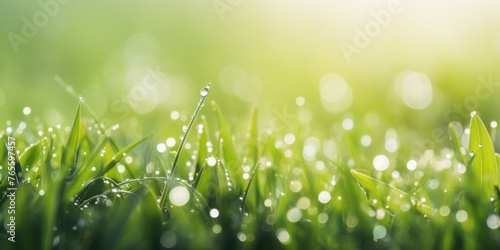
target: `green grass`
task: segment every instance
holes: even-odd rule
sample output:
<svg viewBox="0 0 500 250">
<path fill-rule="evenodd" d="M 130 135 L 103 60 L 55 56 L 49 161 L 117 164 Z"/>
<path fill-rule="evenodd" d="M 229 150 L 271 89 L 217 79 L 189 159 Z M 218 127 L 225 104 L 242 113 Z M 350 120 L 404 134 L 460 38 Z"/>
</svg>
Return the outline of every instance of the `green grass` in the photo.
<svg viewBox="0 0 500 250">
<path fill-rule="evenodd" d="M 15 169 L 16 183 L 16 243 L 9 242 L 4 229 L 0 233 L 0 249 L 320 249 L 500 249 L 499 217 L 500 197 L 498 167 L 500 156 L 494 152 L 492 138 L 479 116 L 473 115 L 469 127 L 468 147 L 461 144 L 461 136 L 453 125 L 449 126 L 450 138 L 449 147 L 430 149 L 417 156 L 412 155 L 404 131 L 399 131 L 399 150 L 388 153 L 376 135 L 386 133 L 387 127 L 372 131 L 373 143 L 368 146 L 361 145 L 362 127 L 351 130 L 338 129 L 329 133 L 311 132 L 309 127 L 298 120 L 290 122 L 285 131 L 260 130 L 258 107 L 252 108 L 249 116 L 241 116 L 248 130 L 241 131 L 224 117 L 223 108 L 211 101 L 212 110 L 203 107 L 209 91 L 205 88 L 193 116 L 178 133 L 176 146 L 157 151 L 157 145 L 166 140 L 153 135 L 124 135 L 117 126 L 105 127 L 99 122 L 83 100 L 79 101 L 72 126 L 49 128 L 33 119 L 14 121 L 8 126 L 13 133 L 0 132 L 4 146 L 0 151 L 1 180 L 0 219 L 3 225 L 9 222 L 7 188 L 11 185 L 8 180 L 9 136 L 15 138 L 17 154 Z M 373 167 L 374 156 L 384 154 L 390 163 L 382 172 Z M 27 128 L 17 130 L 21 123 Z"/>
</svg>

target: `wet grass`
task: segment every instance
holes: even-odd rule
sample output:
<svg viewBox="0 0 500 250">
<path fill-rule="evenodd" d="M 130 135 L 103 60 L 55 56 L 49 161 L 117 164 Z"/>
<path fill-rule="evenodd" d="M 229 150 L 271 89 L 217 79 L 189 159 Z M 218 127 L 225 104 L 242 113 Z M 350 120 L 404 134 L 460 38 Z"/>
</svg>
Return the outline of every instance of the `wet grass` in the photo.
<svg viewBox="0 0 500 250">
<path fill-rule="evenodd" d="M 450 146 L 439 149 L 429 149 L 419 155 L 410 154 L 411 148 L 407 147 L 403 130 L 382 128 L 370 135 L 347 126 L 331 133 L 312 133 L 306 124 L 294 120 L 283 132 L 260 128 L 257 107 L 251 108 L 246 131 L 238 131 L 227 122 L 220 107 L 213 101 L 205 116 L 199 116 L 209 92 L 209 86 L 201 90 L 199 102 L 191 118 L 176 138 L 166 141 L 153 135 L 131 136 L 120 134 L 118 125 L 106 127 L 99 122 L 81 98 L 71 126 L 48 127 L 29 121 L 13 121 L 0 134 L 4 146 L 0 151 L 1 180 L 0 191 L 0 219 L 3 226 L 10 222 L 8 188 L 16 187 L 16 243 L 9 242 L 7 230 L 2 230 L 0 236 L 1 249 L 496 249 L 500 248 L 500 199 L 498 167 L 500 156 L 495 154 L 491 134 L 496 128 L 496 124 L 487 129 L 477 114 L 472 115 L 470 124 L 459 128 L 450 124 Z M 16 158 L 9 158 L 10 138 L 15 138 Z M 386 134 L 385 141 L 378 145 L 377 134 Z M 217 126 L 209 126 L 209 119 L 217 122 Z M 12 169 L 8 164 L 9 160 L 15 160 Z M 9 182 L 9 175 L 14 176 L 15 182 Z"/>
</svg>

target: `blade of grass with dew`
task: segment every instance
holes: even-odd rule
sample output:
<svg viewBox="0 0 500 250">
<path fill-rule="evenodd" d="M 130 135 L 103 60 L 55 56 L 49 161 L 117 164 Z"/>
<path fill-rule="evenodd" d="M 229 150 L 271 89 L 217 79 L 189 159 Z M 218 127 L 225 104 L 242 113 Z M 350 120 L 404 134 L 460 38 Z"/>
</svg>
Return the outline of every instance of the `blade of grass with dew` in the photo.
<svg viewBox="0 0 500 250">
<path fill-rule="evenodd" d="M 196 174 L 195 175 L 195 179 L 193 183 L 193 186 L 196 190 L 200 182 L 202 175 L 205 170 L 207 166 L 208 148 L 207 144 L 209 140 L 208 131 L 208 127 L 205 116 L 201 116 L 202 121 L 202 125 L 201 130 L 199 142 L 199 150 L 198 157 Z"/>
<path fill-rule="evenodd" d="M 41 145 L 40 141 L 37 142 L 27 147 L 23 153 L 21 154 L 19 158 L 21 166 L 23 166 L 27 168 L 31 168 L 33 165 L 37 164 L 41 157 Z"/>
<path fill-rule="evenodd" d="M 484 124 L 479 117 L 474 112 L 472 115 L 470 127 L 469 152 L 475 156 L 474 160 L 471 167 L 472 168 L 467 170 L 474 176 L 475 184 L 469 182 L 470 188 L 476 188 L 481 190 L 481 196 L 488 201 L 493 193 L 493 187 L 498 184 L 498 176 L 495 153 L 491 139 Z"/>
<path fill-rule="evenodd" d="M 380 200 L 385 202 L 393 211 L 398 212 L 404 212 L 408 211 L 410 207 L 414 207 L 423 214 L 429 216 L 433 216 L 436 211 L 432 208 L 419 200 L 403 191 L 383 182 L 361 173 L 354 170 L 350 170 L 355 179 L 374 197 Z"/>
<path fill-rule="evenodd" d="M 78 192 L 81 188 L 81 183 L 85 183 L 85 180 L 90 180 L 96 178 L 99 173 L 102 173 L 100 169 L 97 171 L 92 171 L 92 166 L 97 166 L 101 167 L 101 164 L 95 164 L 97 157 L 101 152 L 104 147 L 109 140 L 110 137 L 104 136 L 102 140 L 95 146 L 90 156 L 86 159 L 84 163 L 79 166 L 74 173 L 72 185 L 69 186 L 67 193 L 67 198 L 71 197 Z"/>
<path fill-rule="evenodd" d="M 116 166 L 119 161 L 128 153 L 142 143 L 146 141 L 152 137 L 152 134 L 148 136 L 144 137 L 132 143 L 121 150 L 114 155 L 111 160 L 100 173 L 98 176 L 103 175 L 104 175 L 108 172 L 115 166 Z"/>
<path fill-rule="evenodd" d="M 67 84 L 59 75 L 55 75 L 57 76 L 54 76 L 54 80 L 72 96 L 78 100 L 79 100 L 81 104 L 92 118 L 98 125 L 97 128 L 100 133 L 103 134 L 107 135 L 106 131 L 103 130 L 102 125 L 97 117 L 96 113 L 88 106 L 84 100 L 83 95 L 78 94 L 71 85 Z M 110 137 L 109 142 L 112 148 L 115 152 L 120 150 L 119 149 L 115 141 L 111 138 Z"/>
<path fill-rule="evenodd" d="M 206 161 L 205 164 L 204 162 L 200 168 L 200 170 L 196 173 L 195 178 L 192 185 L 194 189 L 196 189 L 199 183 L 203 172 L 206 166 Z"/>
<path fill-rule="evenodd" d="M 247 186 L 244 192 L 242 197 L 240 211 L 244 213 L 245 211 L 245 206 L 252 182 L 259 168 L 259 162 L 256 162 L 250 175 Z M 258 199 L 254 202 L 257 204 L 259 204 L 259 199 Z M 256 197 L 258 197 L 257 195 Z"/>
<path fill-rule="evenodd" d="M 245 160 L 244 165 L 248 167 L 252 166 L 252 167 L 248 181 L 247 186 L 242 196 L 243 197 L 241 206 L 240 210 L 243 211 L 245 207 L 245 205 L 252 182 L 252 181 L 260 166 L 258 160 L 259 156 L 258 139 L 258 119 L 257 106 L 253 106 L 251 113 L 251 118 L 249 127 L 248 132 L 248 140 Z M 256 205 L 260 203 L 257 189 L 255 189 L 255 198 L 251 201 L 253 208 L 256 209 Z"/>
<path fill-rule="evenodd" d="M 200 181 L 198 180 L 201 175 L 206 161 L 207 155 L 207 137 L 206 128 L 204 124 L 202 123 L 198 129 L 199 138 L 198 139 L 198 152 L 196 164 L 195 174 L 196 180 Z M 197 187 L 193 184 L 195 188 Z M 203 117 L 202 115 L 202 119 L 203 121 Z"/>
<path fill-rule="evenodd" d="M 77 109 L 73 123 L 72 128 L 71 128 L 65 145 L 62 150 L 60 170 L 58 171 L 59 177 L 66 176 L 73 171 L 73 168 L 75 168 L 77 157 L 77 153 L 79 149 L 80 132 L 81 124 L 81 104 L 82 100 L 80 100 L 78 104 Z"/>
<path fill-rule="evenodd" d="M 454 151 L 457 161 L 464 165 L 466 165 L 466 159 L 464 155 L 462 154 L 461 147 L 460 139 L 458 137 L 455 126 L 451 123 L 449 125 L 449 133 L 451 138 Z"/>
<path fill-rule="evenodd" d="M 419 180 L 416 186 L 412 188 L 409 194 L 415 194 L 419 192 L 424 186 L 428 184 L 429 180 L 433 173 L 433 170 L 430 168 L 426 168 L 424 171 L 423 177 Z"/>
<path fill-rule="evenodd" d="M 221 149 L 223 157 L 222 159 L 229 172 L 231 179 L 237 183 L 241 183 L 242 177 L 241 179 L 242 174 L 241 163 L 239 157 L 233 144 L 231 136 L 225 122 L 221 111 L 219 107 L 215 101 L 212 101 L 212 106 L 216 114 L 218 122 L 220 135 Z"/>
<path fill-rule="evenodd" d="M 87 158 L 86 163 L 82 166 L 87 167 L 88 167 L 94 164 L 97 157 L 102 151 L 106 144 L 110 139 L 110 137 L 106 136 L 105 135 L 97 145 L 93 147 L 93 150 L 89 157 Z M 86 169 L 82 168 L 78 168 L 76 172 L 77 175 L 80 175 Z"/>
<path fill-rule="evenodd" d="M 200 90 L 200 99 L 196 108 L 184 132 L 180 143 L 172 164 L 170 174 L 173 178 L 175 176 L 175 172 L 178 162 L 180 156 L 184 148 L 185 143 L 196 118 L 204 105 L 205 100 L 209 94 L 211 83 L 209 83 Z M 160 208 L 164 208 L 167 200 L 168 193 L 170 189 L 170 181 L 165 186 L 163 190 L 159 204 Z"/>
</svg>

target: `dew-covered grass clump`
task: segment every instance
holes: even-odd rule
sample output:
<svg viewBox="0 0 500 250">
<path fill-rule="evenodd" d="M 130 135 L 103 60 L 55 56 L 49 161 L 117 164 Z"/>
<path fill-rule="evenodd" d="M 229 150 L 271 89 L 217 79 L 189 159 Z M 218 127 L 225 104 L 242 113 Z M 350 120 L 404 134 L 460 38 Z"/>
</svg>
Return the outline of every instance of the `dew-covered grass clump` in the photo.
<svg viewBox="0 0 500 250">
<path fill-rule="evenodd" d="M 154 134 L 132 135 L 121 132 L 120 124 L 104 124 L 96 117 L 83 98 L 79 99 L 72 124 L 58 124 L 52 127 L 32 117 L 30 108 L 23 109 L 25 119 L 9 122 L 1 128 L 0 173 L 0 218 L 2 226 L 0 237 L 1 249 L 500 249 L 500 205 L 499 172 L 500 156 L 495 153 L 492 134 L 496 133 L 496 122 L 484 123 L 475 112 L 471 115 L 470 124 L 450 124 L 448 146 L 415 150 L 409 146 L 409 132 L 403 129 L 382 127 L 365 131 L 362 123 L 350 118 L 339 121 L 334 131 L 312 132 L 308 124 L 296 118 L 289 120 L 285 129 L 277 130 L 261 126 L 258 107 L 249 108 L 249 112 L 231 120 L 223 115 L 224 108 L 209 98 L 209 84 L 200 90 L 200 99 L 191 116 L 181 119 L 177 110 L 170 113 L 172 123 L 181 124 L 177 129 L 165 123 L 171 136 L 162 137 Z M 10 231 L 11 216 L 15 216 L 15 231 Z M 297 105 L 300 110 L 304 104 L 304 98 L 297 98 Z"/>
</svg>

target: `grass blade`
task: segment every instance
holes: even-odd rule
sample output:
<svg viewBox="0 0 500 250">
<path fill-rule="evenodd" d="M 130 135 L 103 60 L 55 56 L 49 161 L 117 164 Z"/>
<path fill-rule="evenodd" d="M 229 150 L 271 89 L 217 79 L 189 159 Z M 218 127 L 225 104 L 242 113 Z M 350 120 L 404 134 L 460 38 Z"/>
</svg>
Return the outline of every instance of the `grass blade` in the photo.
<svg viewBox="0 0 500 250">
<path fill-rule="evenodd" d="M 228 130 L 221 111 L 216 102 L 212 100 L 212 106 L 215 112 L 218 119 L 218 122 L 220 134 L 220 143 L 221 147 L 220 149 L 222 157 L 220 158 L 224 160 L 224 164 L 228 170 L 232 180 L 237 183 L 241 183 L 241 179 L 242 174 L 241 163 L 234 146 L 232 140 L 231 135 Z"/>
<path fill-rule="evenodd" d="M 399 189 L 396 188 L 388 184 L 356 171 L 351 169 L 351 173 L 354 177 L 369 193 L 371 198 L 376 198 L 378 201 L 382 201 L 390 207 L 394 211 L 399 212 L 403 212 L 408 211 L 409 207 L 414 207 L 423 214 L 428 216 L 432 216 L 435 214 L 435 210 L 429 206 L 423 203 L 416 198 Z"/>
<path fill-rule="evenodd" d="M 65 145 L 63 148 L 61 158 L 61 167 L 60 165 L 62 171 L 59 171 L 59 177 L 63 176 L 67 176 L 72 170 L 72 168 L 76 166 L 77 153 L 79 149 L 80 132 L 81 124 L 81 107 L 82 99 L 78 104 L 77 109 L 73 123 L 72 127 Z"/>
<path fill-rule="evenodd" d="M 498 182 L 497 164 L 493 145 L 487 130 L 480 118 L 475 113 L 472 117 L 470 125 L 470 129 L 469 152 L 475 156 L 470 169 L 468 169 L 476 184 L 471 188 L 476 188 L 480 190 L 481 195 L 485 200 L 489 200 L 494 190 L 493 188 Z"/>
<path fill-rule="evenodd" d="M 210 83 L 200 90 L 201 97 L 188 125 L 185 130 L 180 143 L 176 154 L 173 161 L 171 171 L 171 176 L 174 176 L 178 161 L 182 152 L 188 135 L 199 113 L 204 105 L 205 100 L 208 96 L 211 85 Z M 164 188 L 159 204 L 161 209 L 164 207 L 166 202 L 169 189 L 170 181 Z"/>
<path fill-rule="evenodd" d="M 128 153 L 142 143 L 146 141 L 152 137 L 152 135 L 150 135 L 145 137 L 138 140 L 124 148 L 115 154 L 112 158 L 112 159 L 106 166 L 98 176 L 104 175 L 108 172 L 115 166 L 116 166 L 119 161 Z"/>
</svg>

